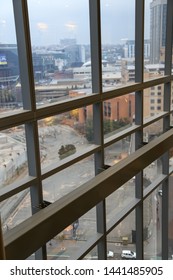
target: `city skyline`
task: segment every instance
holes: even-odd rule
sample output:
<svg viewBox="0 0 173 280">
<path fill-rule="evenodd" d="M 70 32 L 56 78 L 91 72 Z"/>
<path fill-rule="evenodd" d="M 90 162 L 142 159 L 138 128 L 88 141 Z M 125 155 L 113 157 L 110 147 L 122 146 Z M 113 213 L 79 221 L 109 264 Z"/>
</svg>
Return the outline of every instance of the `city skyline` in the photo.
<svg viewBox="0 0 173 280">
<path fill-rule="evenodd" d="M 72 38 L 76 39 L 78 44 L 90 44 L 89 23 L 89 0 L 84 0 L 80 1 L 76 0 L 67 0 L 64 2 L 52 0 L 55 8 L 52 10 L 47 0 L 38 1 L 29 0 L 28 5 L 32 45 L 50 45 L 59 44 L 60 40 L 64 38 Z M 120 2 L 109 0 L 102 0 L 101 5 L 101 12 L 102 16 L 101 20 L 102 24 L 102 44 L 123 44 L 125 39 L 134 39 L 135 35 L 135 0 L 127 0 Z M 0 12 L 0 43 L 16 43 L 16 38 L 14 26 L 13 9 L 11 0 L 7 0 L 2 2 L 4 2 Z M 150 30 L 149 29 L 149 13 L 147 12 L 145 16 L 145 38 L 149 39 Z M 146 11 L 149 11 L 149 4 L 151 0 L 145 0 Z"/>
<path fill-rule="evenodd" d="M 124 259 L 124 250 L 131 251 L 137 260 L 164 260 L 173 259 L 173 211 L 172 207 L 173 195 L 173 90 L 172 75 L 173 67 L 172 44 L 173 0 L 50 0 L 1 0 L 2 6 L 0 13 L 0 140 L 1 157 L 0 162 L 0 205 L 1 209 L 0 226 L 0 259 L 20 260 L 91 260 Z M 153 62 L 150 49 L 156 58 Z M 14 16 L 16 20 L 16 33 L 15 29 Z M 144 1 L 146 5 L 144 15 Z"/>
</svg>

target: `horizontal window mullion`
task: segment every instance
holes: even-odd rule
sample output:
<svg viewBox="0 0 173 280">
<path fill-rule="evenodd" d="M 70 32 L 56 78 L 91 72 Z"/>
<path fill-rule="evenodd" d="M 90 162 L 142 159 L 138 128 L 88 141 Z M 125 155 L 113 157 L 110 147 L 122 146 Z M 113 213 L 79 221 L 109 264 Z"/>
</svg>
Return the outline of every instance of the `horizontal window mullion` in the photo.
<svg viewBox="0 0 173 280">
<path fill-rule="evenodd" d="M 139 125 L 132 125 L 132 126 L 117 133 L 115 131 L 114 135 L 109 137 L 105 138 L 104 143 L 104 147 L 107 147 L 124 138 L 130 135 L 140 129 L 142 127 Z"/>
<path fill-rule="evenodd" d="M 113 90 L 106 91 L 101 97 L 103 101 L 105 101 L 109 99 L 125 95 L 130 93 L 144 90 L 150 87 L 151 87 L 165 83 L 167 83 L 173 80 L 173 76 L 164 76 L 160 78 L 151 79 L 153 80 L 146 81 L 142 83 L 135 83 L 131 85 L 123 86 L 118 87 Z"/>
<path fill-rule="evenodd" d="M 72 110 L 78 108 L 86 106 L 91 105 L 94 103 L 100 102 L 101 100 L 99 95 L 97 94 L 93 94 L 91 95 L 73 99 L 68 99 L 68 101 L 59 102 L 55 102 L 54 105 L 48 106 L 43 107 L 36 110 L 36 118 L 39 119 L 45 118 L 49 116 L 55 115 L 67 112 Z"/>
<path fill-rule="evenodd" d="M 149 186 L 144 189 L 144 192 L 143 199 L 146 199 L 156 188 L 168 178 L 169 177 L 163 174 L 161 174 L 156 178 L 157 179 L 153 181 Z"/>
<path fill-rule="evenodd" d="M 9 198 L 18 193 L 30 187 L 31 185 L 36 184 L 38 178 L 30 176 L 26 176 L 25 178 L 21 179 L 21 180 L 4 187 L 0 189 L 0 202 L 4 201 L 4 200 Z"/>
<path fill-rule="evenodd" d="M 142 200 L 135 198 L 133 198 L 129 204 L 122 209 L 121 210 L 119 213 L 115 213 L 113 217 L 113 219 L 111 219 L 111 222 L 110 220 L 107 226 L 107 230 L 106 233 L 109 234 L 117 225 L 133 211 L 140 202 Z"/>
<path fill-rule="evenodd" d="M 21 112 L 18 112 L 5 114 L 1 115 L 0 120 L 0 130 L 4 130 L 13 127 L 25 124 L 26 122 L 30 122 L 34 120 L 34 118 L 35 114 L 33 112 L 29 111 L 25 111 Z"/>
<path fill-rule="evenodd" d="M 94 233 L 92 237 L 87 240 L 84 245 L 81 246 L 76 253 L 74 252 L 73 256 L 73 260 L 80 260 L 84 258 L 96 245 L 97 247 L 98 242 L 103 238 L 103 234 L 99 233 Z"/>
<path fill-rule="evenodd" d="M 148 118 L 144 120 L 143 127 L 147 127 L 147 126 L 152 124 L 153 123 L 154 123 L 159 120 L 164 119 L 162 118 L 170 114 L 169 113 L 169 112 L 162 112 L 160 113 L 155 116 Z"/>
</svg>

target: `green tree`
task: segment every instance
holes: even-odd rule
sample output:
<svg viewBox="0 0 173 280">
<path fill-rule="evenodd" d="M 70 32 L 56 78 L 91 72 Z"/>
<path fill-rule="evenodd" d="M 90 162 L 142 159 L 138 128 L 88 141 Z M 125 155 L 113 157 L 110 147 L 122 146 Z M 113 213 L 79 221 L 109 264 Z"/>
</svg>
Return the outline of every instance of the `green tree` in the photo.
<svg viewBox="0 0 173 280">
<path fill-rule="evenodd" d="M 76 149 L 75 145 L 71 144 L 68 144 L 64 145 L 66 146 L 62 145 L 58 152 L 59 156 L 60 159 L 64 159 L 64 158 L 69 156 L 75 153 L 76 151 Z"/>
<path fill-rule="evenodd" d="M 104 119 L 103 124 L 103 128 L 104 134 L 107 134 L 118 129 L 119 129 L 124 126 L 129 124 L 129 123 L 128 119 L 121 119 L 117 121 L 110 120 L 108 119 Z M 86 124 L 86 138 L 89 142 L 93 142 L 94 140 L 94 134 L 93 125 L 93 121 L 90 117 L 90 119 L 87 119 Z"/>
<path fill-rule="evenodd" d="M 86 122 L 86 138 L 89 142 L 93 142 L 94 138 L 93 124 L 93 120 L 90 118 L 91 119 L 87 119 Z"/>
<path fill-rule="evenodd" d="M 3 103 L 13 102 L 15 101 L 15 97 L 14 93 L 10 90 L 6 89 L 1 89 L 0 92 L 0 103 L 4 104 Z"/>
</svg>

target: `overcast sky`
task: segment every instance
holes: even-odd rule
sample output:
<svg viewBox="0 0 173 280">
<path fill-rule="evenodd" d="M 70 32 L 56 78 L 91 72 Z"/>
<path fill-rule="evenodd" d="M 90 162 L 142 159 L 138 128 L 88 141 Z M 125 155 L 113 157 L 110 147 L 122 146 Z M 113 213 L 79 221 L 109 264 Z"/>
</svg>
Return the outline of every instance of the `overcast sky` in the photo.
<svg viewBox="0 0 173 280">
<path fill-rule="evenodd" d="M 59 44 L 60 39 L 69 38 L 75 38 L 79 44 L 88 44 L 90 39 L 89 30 L 89 0 L 28 0 L 29 15 L 32 45 L 40 45 Z M 135 0 L 101 0 L 102 22 L 102 43 L 122 43 L 124 39 L 134 39 L 135 5 Z M 0 0 L 1 5 L 0 14 L 0 43 L 16 43 L 14 24 L 12 0 Z M 145 37 L 149 39 L 149 4 L 150 0 L 146 0 L 146 6 L 147 10 L 146 17 L 146 28 Z"/>
</svg>

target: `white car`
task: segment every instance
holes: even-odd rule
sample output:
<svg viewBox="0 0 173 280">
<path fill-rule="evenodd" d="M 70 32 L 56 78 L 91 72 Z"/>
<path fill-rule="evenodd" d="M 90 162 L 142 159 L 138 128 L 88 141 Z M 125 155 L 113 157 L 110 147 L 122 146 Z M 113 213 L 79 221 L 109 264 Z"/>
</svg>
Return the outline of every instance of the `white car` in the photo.
<svg viewBox="0 0 173 280">
<path fill-rule="evenodd" d="M 113 258 L 114 256 L 114 252 L 112 251 L 108 251 L 107 254 L 108 259 L 109 258 Z"/>
<path fill-rule="evenodd" d="M 122 250 L 121 257 L 123 259 L 136 259 L 136 252 L 134 252 L 130 250 Z"/>
</svg>

